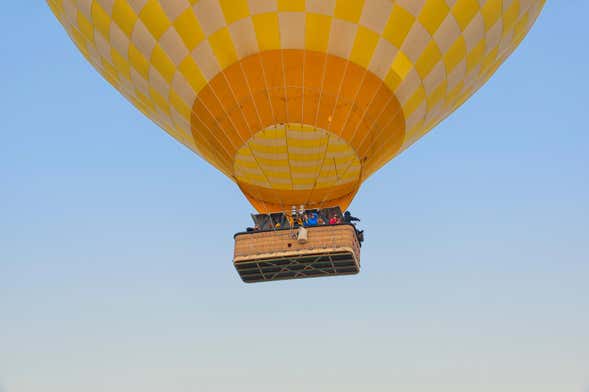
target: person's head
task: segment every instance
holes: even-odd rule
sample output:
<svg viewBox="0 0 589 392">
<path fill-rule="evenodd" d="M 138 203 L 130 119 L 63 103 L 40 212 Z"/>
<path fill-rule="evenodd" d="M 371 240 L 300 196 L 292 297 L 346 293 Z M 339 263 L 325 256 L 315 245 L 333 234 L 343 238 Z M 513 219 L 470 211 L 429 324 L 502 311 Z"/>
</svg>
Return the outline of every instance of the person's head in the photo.
<svg viewBox="0 0 589 392">
<path fill-rule="evenodd" d="M 344 216 L 349 216 L 352 214 L 348 211 L 345 211 Z"/>
</svg>

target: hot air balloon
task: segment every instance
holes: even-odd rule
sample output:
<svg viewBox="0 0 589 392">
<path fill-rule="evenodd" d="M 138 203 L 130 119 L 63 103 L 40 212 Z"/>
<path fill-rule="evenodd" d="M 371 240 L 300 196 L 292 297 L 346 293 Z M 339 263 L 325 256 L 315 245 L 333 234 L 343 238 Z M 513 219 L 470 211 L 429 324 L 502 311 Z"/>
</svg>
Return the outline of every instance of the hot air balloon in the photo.
<svg viewBox="0 0 589 392">
<path fill-rule="evenodd" d="M 294 220 L 310 211 L 330 220 L 348 207 L 363 181 L 439 123 L 481 87 L 524 38 L 541 11 L 545 0 L 48 0 L 48 4 L 82 54 L 108 82 L 163 129 L 234 181 L 259 214 L 253 220 L 272 228 L 236 235 L 234 263 L 245 282 L 355 273 L 359 270 L 361 233 L 350 225 L 315 225 L 301 232 L 293 232 Z"/>
</svg>

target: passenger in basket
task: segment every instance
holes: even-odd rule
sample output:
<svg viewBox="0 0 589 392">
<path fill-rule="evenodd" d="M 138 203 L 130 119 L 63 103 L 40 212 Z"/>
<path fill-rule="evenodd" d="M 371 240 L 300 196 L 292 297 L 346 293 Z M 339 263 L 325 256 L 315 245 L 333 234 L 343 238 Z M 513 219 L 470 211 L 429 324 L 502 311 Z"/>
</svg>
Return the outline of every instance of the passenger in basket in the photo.
<svg viewBox="0 0 589 392">
<path fill-rule="evenodd" d="M 318 217 L 317 213 L 313 212 L 311 212 L 307 222 L 308 226 L 316 226 L 318 223 Z"/>
<path fill-rule="evenodd" d="M 308 224 L 308 218 L 309 220 L 307 213 L 303 213 L 302 216 L 302 221 L 304 226 L 307 226 Z"/>
<path fill-rule="evenodd" d="M 329 223 L 330 225 L 334 225 L 338 223 L 338 219 L 336 215 L 334 215 L 330 218 Z"/>
<path fill-rule="evenodd" d="M 360 222 L 360 219 L 353 216 L 351 214 L 349 211 L 345 211 L 344 216 L 344 223 L 350 224 L 356 221 Z"/>
</svg>

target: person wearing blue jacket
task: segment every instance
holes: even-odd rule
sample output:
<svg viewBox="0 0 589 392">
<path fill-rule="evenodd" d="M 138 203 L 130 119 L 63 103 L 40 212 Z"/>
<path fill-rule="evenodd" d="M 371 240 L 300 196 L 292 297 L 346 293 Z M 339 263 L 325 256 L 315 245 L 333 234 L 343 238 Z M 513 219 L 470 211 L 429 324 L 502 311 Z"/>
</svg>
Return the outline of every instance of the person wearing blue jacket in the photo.
<svg viewBox="0 0 589 392">
<path fill-rule="evenodd" d="M 307 220 L 307 225 L 310 226 L 316 226 L 318 223 L 318 215 L 316 212 L 312 212 L 309 216 Z"/>
</svg>

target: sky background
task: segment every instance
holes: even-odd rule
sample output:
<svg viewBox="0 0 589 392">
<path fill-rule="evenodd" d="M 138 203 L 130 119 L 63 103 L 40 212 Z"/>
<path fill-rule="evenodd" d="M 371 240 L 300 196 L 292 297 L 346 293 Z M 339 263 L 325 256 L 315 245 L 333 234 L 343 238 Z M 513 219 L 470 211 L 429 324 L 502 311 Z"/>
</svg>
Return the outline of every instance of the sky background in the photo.
<svg viewBox="0 0 589 392">
<path fill-rule="evenodd" d="M 235 185 L 147 120 L 100 77 L 81 57 L 44 2 L 4 1 L 0 18 L 0 293 L 0 392 L 160 392 L 389 391 L 418 392 L 589 392 L 589 99 L 588 2 L 584 0 L 550 0 L 522 46 L 472 99 L 437 128 L 367 181 L 351 207 L 367 230 L 360 276 L 244 285 L 232 267 L 232 234 L 249 224 L 250 207 Z"/>
</svg>

